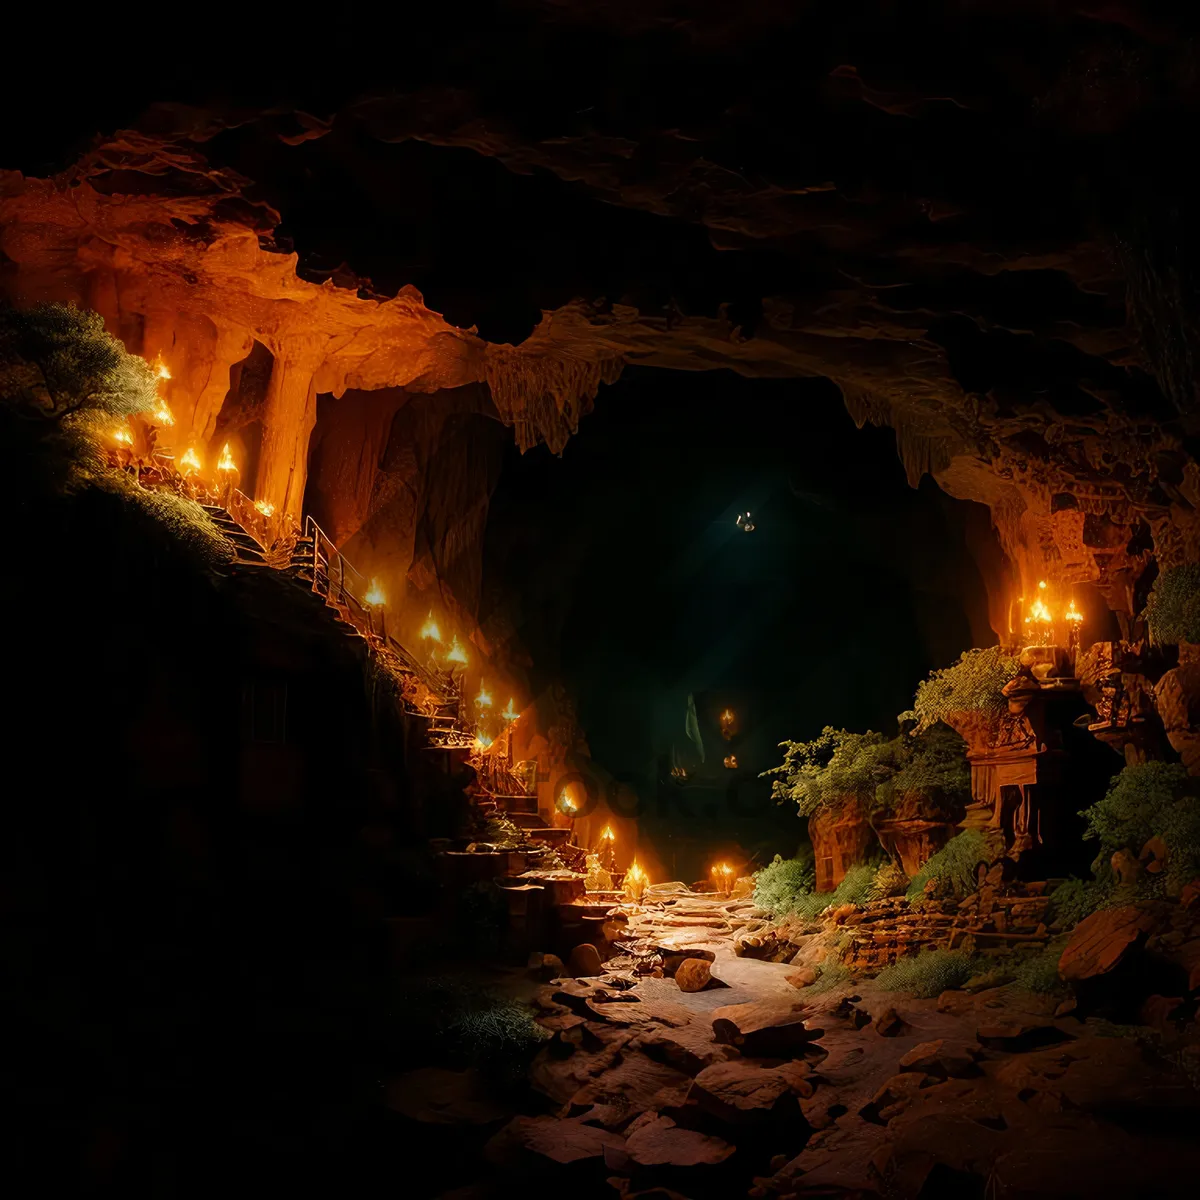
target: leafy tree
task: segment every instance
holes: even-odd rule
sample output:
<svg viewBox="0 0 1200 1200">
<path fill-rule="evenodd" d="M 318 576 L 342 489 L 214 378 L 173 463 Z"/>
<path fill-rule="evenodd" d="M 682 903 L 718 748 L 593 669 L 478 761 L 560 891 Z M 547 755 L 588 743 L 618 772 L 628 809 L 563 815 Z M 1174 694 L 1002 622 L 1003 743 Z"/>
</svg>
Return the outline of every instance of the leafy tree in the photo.
<svg viewBox="0 0 1200 1200">
<path fill-rule="evenodd" d="M 772 793 L 777 800 L 795 802 L 800 816 L 806 817 L 849 796 L 857 797 L 867 803 L 872 802 L 877 788 L 894 770 L 892 762 L 896 748 L 884 735 L 870 731 L 859 734 L 826 726 L 819 737 L 809 742 L 788 741 L 780 744 L 785 751 L 784 763 L 763 773 L 764 776 L 778 776 L 773 780 Z"/>
<path fill-rule="evenodd" d="M 1016 657 L 1005 654 L 1000 646 L 968 650 L 951 666 L 933 671 L 918 687 L 911 716 L 916 716 L 919 730 L 926 730 L 940 722 L 945 722 L 950 714 L 963 711 L 1001 712 L 1005 706 L 1002 688 L 1017 675 L 1019 663 Z"/>
<path fill-rule="evenodd" d="M 964 740 L 945 724 L 937 723 L 923 730 L 902 735 L 893 742 L 889 765 L 895 772 L 885 776 L 877 786 L 873 806 L 876 810 L 889 810 L 904 796 L 919 792 L 923 801 L 923 810 L 928 813 L 933 807 L 947 815 L 970 800 L 971 774 Z"/>
<path fill-rule="evenodd" d="M 1157 577 L 1147 600 L 1145 611 L 1152 639 L 1156 642 L 1172 644 L 1200 642 L 1200 564 L 1190 563 L 1168 568 Z"/>
<path fill-rule="evenodd" d="M 8 402 L 19 404 L 27 416 L 58 423 L 76 416 L 123 418 L 153 406 L 156 382 L 150 367 L 138 356 L 129 354 L 118 340 L 107 333 L 100 315 L 68 305 L 45 303 L 25 309 L 0 308 L 0 392 Z"/>
</svg>

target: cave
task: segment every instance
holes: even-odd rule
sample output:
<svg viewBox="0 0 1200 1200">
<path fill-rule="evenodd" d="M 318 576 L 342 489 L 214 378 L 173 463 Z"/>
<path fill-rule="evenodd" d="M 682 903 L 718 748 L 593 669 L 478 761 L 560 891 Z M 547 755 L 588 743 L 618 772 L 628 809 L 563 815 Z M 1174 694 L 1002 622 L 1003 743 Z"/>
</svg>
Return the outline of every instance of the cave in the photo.
<svg viewBox="0 0 1200 1200">
<path fill-rule="evenodd" d="M 29 16 L 30 69 L 7 70 L 0 161 L 0 419 L 5 455 L 8 800 L 3 848 L 6 1162 L 20 1193 L 198 1198 L 219 1192 L 488 1199 L 515 1193 L 684 1198 L 1191 1195 L 1200 1160 L 1200 309 L 1197 190 L 1186 151 L 1200 115 L 1197 16 L 1155 0 L 823 5 L 509 1 L 370 17 L 192 13 L 186 37 L 155 21 Z"/>
</svg>

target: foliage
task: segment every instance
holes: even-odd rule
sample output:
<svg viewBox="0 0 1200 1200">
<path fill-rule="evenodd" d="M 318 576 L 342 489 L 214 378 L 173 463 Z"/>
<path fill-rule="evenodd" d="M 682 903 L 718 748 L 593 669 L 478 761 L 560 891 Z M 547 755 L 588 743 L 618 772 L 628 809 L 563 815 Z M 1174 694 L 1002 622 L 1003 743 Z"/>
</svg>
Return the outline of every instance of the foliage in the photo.
<svg viewBox="0 0 1200 1200">
<path fill-rule="evenodd" d="M 1158 575 L 1148 597 L 1145 612 L 1152 639 L 1159 643 L 1200 642 L 1200 564 L 1188 563 L 1166 569 Z"/>
<path fill-rule="evenodd" d="M 68 305 L 47 303 L 24 309 L 0 307 L 0 391 L 6 401 L 19 405 L 28 416 L 55 422 L 84 417 L 114 421 L 151 407 L 155 397 L 156 378 L 146 361 L 126 352 L 119 341 L 107 333 L 100 315 Z"/>
<path fill-rule="evenodd" d="M 877 785 L 874 808 L 890 809 L 897 800 L 911 793 L 919 793 L 924 801 L 923 810 L 928 816 L 935 805 L 947 815 L 957 806 L 967 803 L 970 798 L 971 774 L 966 755 L 966 743 L 954 730 L 939 722 L 917 732 L 902 735 L 889 744 L 892 748 L 890 764 L 895 772 Z"/>
<path fill-rule="evenodd" d="M 877 986 L 883 991 L 904 991 L 921 998 L 936 997 L 946 990 L 958 988 L 974 974 L 978 964 L 973 956 L 963 951 L 934 950 L 903 958 L 880 972 L 876 979 Z"/>
<path fill-rule="evenodd" d="M 550 1035 L 533 1021 L 534 1010 L 500 994 L 480 980 L 459 973 L 405 979 L 403 990 L 396 996 L 392 1017 L 405 1032 L 405 1048 L 410 1050 L 413 1031 L 418 1031 L 420 1048 L 428 1060 L 457 1067 L 475 1067 L 504 1082 L 512 1082 L 523 1075 L 534 1052 Z"/>
<path fill-rule="evenodd" d="M 806 995 L 817 994 L 832 990 L 850 981 L 852 977 L 852 971 L 840 962 L 828 961 L 817 967 L 817 979 L 804 990 Z"/>
<path fill-rule="evenodd" d="M 771 864 L 756 872 L 753 898 L 755 905 L 778 916 L 793 912 L 801 897 L 811 894 L 815 880 L 814 858 L 811 847 L 805 846 L 795 858 L 785 860 L 777 854 Z"/>
<path fill-rule="evenodd" d="M 881 734 L 870 731 L 860 734 L 826 726 L 818 738 L 808 742 L 787 741 L 779 744 L 785 751 L 784 763 L 763 773 L 763 776 L 782 776 L 773 780 L 772 795 L 778 800 L 796 802 L 799 815 L 805 817 L 848 796 L 857 796 L 868 801 L 873 798 L 877 787 L 890 774 L 889 763 L 894 751 L 893 745 Z"/>
<path fill-rule="evenodd" d="M 1065 927 L 1074 926 L 1092 913 L 1106 906 L 1112 894 L 1111 879 L 1105 878 L 1101 880 L 1088 880 L 1070 879 L 1061 884 L 1050 893 L 1048 911 L 1050 919 Z"/>
<path fill-rule="evenodd" d="M 1101 850 L 1093 869 L 1101 872 L 1112 854 L 1123 848 L 1137 855 L 1148 840 L 1156 836 L 1161 837 L 1169 850 L 1164 879 L 1168 889 L 1179 888 L 1200 874 L 1200 784 L 1179 764 L 1147 762 L 1125 766 L 1113 780 L 1104 798 L 1080 814 L 1087 820 L 1087 835 L 1099 839 Z"/>
<path fill-rule="evenodd" d="M 902 867 L 897 863 L 889 860 L 882 865 L 877 872 L 872 883 L 869 896 L 872 900 L 904 895 L 908 888 L 910 882 Z"/>
<path fill-rule="evenodd" d="M 1000 646 L 968 650 L 951 666 L 933 671 L 918 687 L 913 710 L 919 720 L 918 728 L 924 730 L 946 720 L 950 714 L 963 711 L 1000 712 L 1006 703 L 1001 688 L 1016 676 L 1019 664 L 1016 657 L 1006 655 Z"/>
<path fill-rule="evenodd" d="M 976 869 L 979 863 L 987 860 L 989 853 L 987 839 L 976 830 L 965 830 L 957 835 L 929 859 L 913 878 L 907 892 L 909 901 L 922 897 L 928 880 L 936 880 L 938 892 L 961 896 L 974 889 L 976 882 Z"/>
<path fill-rule="evenodd" d="M 1050 943 L 1040 951 L 1017 957 L 1011 968 L 1012 982 L 1022 989 L 1041 994 L 1053 993 L 1062 989 L 1064 985 L 1058 973 L 1058 965 L 1067 939 L 1063 938 Z"/>
</svg>

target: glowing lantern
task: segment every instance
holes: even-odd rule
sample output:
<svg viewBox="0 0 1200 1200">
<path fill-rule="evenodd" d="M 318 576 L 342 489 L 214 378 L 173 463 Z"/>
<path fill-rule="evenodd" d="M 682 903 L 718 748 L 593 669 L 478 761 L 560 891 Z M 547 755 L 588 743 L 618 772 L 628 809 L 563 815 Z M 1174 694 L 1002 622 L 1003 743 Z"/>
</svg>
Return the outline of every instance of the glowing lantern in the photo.
<svg viewBox="0 0 1200 1200">
<path fill-rule="evenodd" d="M 449 663 L 464 665 L 469 661 L 465 652 L 461 646 L 456 635 L 452 640 L 452 644 L 444 659 Z"/>
<path fill-rule="evenodd" d="M 635 860 L 631 865 L 624 878 L 624 886 L 626 895 L 635 903 L 640 903 L 643 897 L 649 881 L 646 872 L 639 866 Z"/>
<path fill-rule="evenodd" d="M 375 607 L 384 605 L 387 600 L 385 594 L 376 578 L 371 578 L 370 586 L 364 598 L 365 602 L 368 606 Z"/>
<path fill-rule="evenodd" d="M 442 639 L 439 627 L 430 610 L 426 620 L 420 631 L 420 637 L 424 640 L 430 640 L 436 643 L 440 643 Z"/>
<path fill-rule="evenodd" d="M 480 689 L 475 699 L 476 706 L 482 709 L 491 707 L 492 703 L 492 694 L 486 690 L 485 684 L 481 681 Z"/>
<path fill-rule="evenodd" d="M 500 715 L 506 721 L 513 721 L 518 719 L 520 715 L 514 708 L 514 700 L 510 697 L 507 705 Z"/>
<path fill-rule="evenodd" d="M 125 426 L 121 426 L 114 430 L 112 434 L 113 439 L 119 444 L 127 446 L 132 446 L 133 442 L 133 436 L 131 431 Z"/>
<path fill-rule="evenodd" d="M 189 447 L 180 460 L 180 466 L 184 468 L 185 475 L 199 472 L 202 468 L 202 463 L 194 447 Z"/>
<path fill-rule="evenodd" d="M 262 515 L 269 518 L 275 513 L 275 506 L 269 502 L 264 500 L 255 501 L 255 509 Z"/>
<path fill-rule="evenodd" d="M 232 456 L 229 443 L 225 443 L 222 450 L 220 458 L 217 465 L 218 470 L 224 472 L 236 472 L 237 468 Z"/>
<path fill-rule="evenodd" d="M 493 743 L 492 739 L 485 733 L 481 730 L 477 730 L 473 744 L 473 749 L 479 752 L 483 752 L 489 749 Z"/>
</svg>

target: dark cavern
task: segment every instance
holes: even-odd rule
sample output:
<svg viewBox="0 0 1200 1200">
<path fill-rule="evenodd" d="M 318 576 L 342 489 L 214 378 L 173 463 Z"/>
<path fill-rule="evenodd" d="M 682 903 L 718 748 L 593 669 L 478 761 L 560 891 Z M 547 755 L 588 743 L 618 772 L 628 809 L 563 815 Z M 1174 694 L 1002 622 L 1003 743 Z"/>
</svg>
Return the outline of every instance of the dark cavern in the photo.
<svg viewBox="0 0 1200 1200">
<path fill-rule="evenodd" d="M 0 415 L 4 452 L 7 804 L 3 844 L 4 1180 L 13 1197 L 409 1196 L 455 1200 L 568 1195 L 583 1200 L 1032 1200 L 1193 1196 L 1200 1174 L 1200 194 L 1188 148 L 1200 126 L 1200 11 L 1163 0 L 852 0 L 842 3 L 505 0 L 437 9 L 67 13 L 10 16 L 0 163 Z"/>
</svg>

